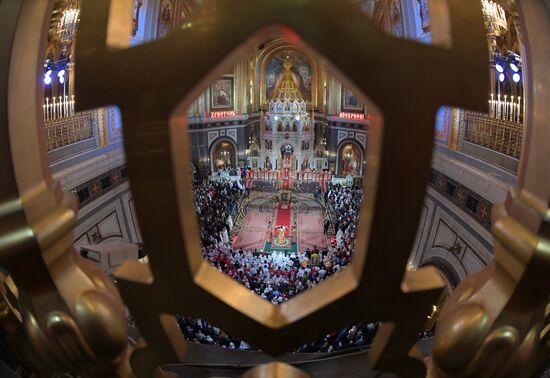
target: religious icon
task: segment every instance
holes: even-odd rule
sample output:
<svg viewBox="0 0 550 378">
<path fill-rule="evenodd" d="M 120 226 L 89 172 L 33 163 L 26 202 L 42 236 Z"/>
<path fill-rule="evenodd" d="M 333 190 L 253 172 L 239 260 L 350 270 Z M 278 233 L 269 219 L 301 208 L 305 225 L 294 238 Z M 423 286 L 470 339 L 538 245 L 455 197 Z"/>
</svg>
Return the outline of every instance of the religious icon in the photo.
<svg viewBox="0 0 550 378">
<path fill-rule="evenodd" d="M 143 5 L 143 0 L 134 0 L 133 16 L 132 23 L 132 36 L 136 37 L 139 26 L 139 24 L 140 10 Z"/>
<path fill-rule="evenodd" d="M 392 24 L 392 34 L 398 37 L 403 36 L 403 31 L 401 15 L 400 6 L 397 1 L 398 0 L 393 0 L 391 4 L 390 11 L 390 17 Z"/>
<path fill-rule="evenodd" d="M 232 108 L 233 86 L 233 78 L 224 78 L 216 81 L 212 87 L 211 91 L 212 109 L 226 108 L 224 109 Z"/>
<path fill-rule="evenodd" d="M 304 100 L 311 101 L 312 95 L 312 70 L 310 62 L 304 55 L 297 51 L 292 49 L 288 49 L 276 53 L 268 62 L 266 68 L 266 94 L 267 98 L 272 98 L 275 90 L 282 79 L 284 73 L 284 69 L 283 65 L 287 58 L 292 62 L 292 76 L 299 88 Z"/>
<path fill-rule="evenodd" d="M 162 5 L 161 3 L 159 18 L 157 35 L 159 39 L 165 37 L 171 32 L 173 26 L 172 19 L 172 12 L 173 6 L 170 0 L 163 0 Z"/>
<path fill-rule="evenodd" d="M 269 155 L 268 157 L 267 155 L 265 163 L 265 168 L 270 169 L 272 169 L 272 165 L 270 159 Z"/>
<path fill-rule="evenodd" d="M 422 29 L 424 33 L 425 33 L 429 32 L 430 28 L 430 19 L 429 10 L 425 0 L 417 0 L 420 9 L 419 10 L 419 14 L 420 16 Z"/>
<path fill-rule="evenodd" d="M 351 143 L 346 143 L 340 150 L 340 154 L 339 158 L 340 162 L 340 175 L 345 176 L 351 175 L 352 176 L 360 176 L 361 172 L 362 161 L 362 154 L 359 148 L 355 144 Z"/>
<path fill-rule="evenodd" d="M 343 92 L 343 109 L 346 110 L 354 110 L 354 111 L 363 109 L 363 107 L 356 95 L 348 89 L 344 89 Z"/>
<path fill-rule="evenodd" d="M 307 156 L 305 157 L 304 158 L 302 162 L 301 169 L 304 170 L 308 169 L 309 167 L 309 160 Z"/>
<path fill-rule="evenodd" d="M 167 22 L 169 22 L 170 21 L 172 17 L 172 13 L 171 8 L 172 6 L 170 2 L 168 1 L 164 1 L 162 5 L 162 12 L 161 10 L 162 19 Z"/>
</svg>

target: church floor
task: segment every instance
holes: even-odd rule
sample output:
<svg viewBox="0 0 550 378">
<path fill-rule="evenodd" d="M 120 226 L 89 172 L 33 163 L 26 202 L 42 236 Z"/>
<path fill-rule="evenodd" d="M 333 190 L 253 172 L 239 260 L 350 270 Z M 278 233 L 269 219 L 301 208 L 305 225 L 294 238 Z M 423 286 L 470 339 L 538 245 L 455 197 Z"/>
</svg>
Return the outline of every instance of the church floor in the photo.
<svg viewBox="0 0 550 378">
<path fill-rule="evenodd" d="M 279 196 L 279 191 L 258 191 L 252 190 L 249 197 L 243 204 L 237 220 L 233 235 L 233 247 L 236 249 L 240 248 L 250 251 L 256 250 L 262 252 L 285 252 L 290 253 L 315 248 L 323 248 L 327 246 L 327 239 L 323 230 L 324 219 L 327 211 L 323 204 L 316 201 L 310 193 L 291 192 L 291 204 L 286 208 L 282 206 Z M 284 239 L 279 237 L 277 226 L 285 226 Z M 294 224 L 296 228 L 296 235 L 293 239 L 291 230 Z M 273 230 L 270 236 L 270 221 Z"/>
</svg>

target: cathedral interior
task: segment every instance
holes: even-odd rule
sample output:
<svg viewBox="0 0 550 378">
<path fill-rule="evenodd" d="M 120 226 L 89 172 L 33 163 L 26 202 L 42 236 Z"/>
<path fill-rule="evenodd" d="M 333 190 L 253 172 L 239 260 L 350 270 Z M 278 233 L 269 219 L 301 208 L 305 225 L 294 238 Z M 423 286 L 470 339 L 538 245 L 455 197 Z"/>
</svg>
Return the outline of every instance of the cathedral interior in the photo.
<svg viewBox="0 0 550 378">
<path fill-rule="evenodd" d="M 0 0 L 0 305 L 0 377 L 429 377 L 433 378 L 550 377 L 550 164 L 550 0 Z"/>
</svg>

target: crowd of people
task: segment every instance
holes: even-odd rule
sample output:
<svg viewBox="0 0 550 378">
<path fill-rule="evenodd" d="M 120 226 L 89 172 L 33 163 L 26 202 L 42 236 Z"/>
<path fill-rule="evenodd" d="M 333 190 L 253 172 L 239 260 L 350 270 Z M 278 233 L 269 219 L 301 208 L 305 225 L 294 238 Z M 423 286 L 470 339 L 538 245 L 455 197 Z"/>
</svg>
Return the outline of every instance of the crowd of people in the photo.
<svg viewBox="0 0 550 378">
<path fill-rule="evenodd" d="M 361 189 L 347 186 L 336 185 L 330 184 L 325 194 L 325 204 L 332 210 L 334 221 L 334 230 L 337 247 L 345 250 L 351 254 L 353 249 L 357 225 L 360 211 L 360 207 L 363 201 L 363 193 Z"/>
<path fill-rule="evenodd" d="M 295 351 L 299 353 L 329 353 L 355 347 L 360 347 L 371 344 L 373 340 L 379 325 L 378 323 L 363 323 L 346 327 L 338 332 L 334 332 L 326 335 L 323 339 L 304 345 Z"/>
<path fill-rule="evenodd" d="M 237 182 L 205 182 L 194 186 L 194 192 L 196 213 L 201 224 L 201 239 L 204 248 L 214 245 L 229 245 L 229 238 L 233 225 L 233 215 L 238 211 L 238 202 L 242 192 Z"/>
<path fill-rule="evenodd" d="M 362 197 L 361 190 L 329 184 L 323 198 L 320 192 L 315 194 L 317 200 L 323 200 L 332 214 L 332 220 L 325 224 L 325 233 L 329 225 L 334 224 L 335 241 L 322 249 L 315 247 L 302 252 L 282 253 L 264 253 L 258 250 L 250 251 L 232 248 L 230 236 L 233 225 L 233 219 L 241 197 L 245 195 L 245 191 L 235 182 L 207 182 L 196 184 L 194 190 L 197 215 L 202 226 L 201 233 L 204 258 L 219 270 L 233 278 L 263 298 L 274 304 L 280 304 L 303 291 L 316 286 L 327 277 L 346 267 L 352 259 L 357 218 Z M 298 350 L 302 352 L 328 352 L 354 346 L 369 345 L 376 329 L 375 323 L 356 325 L 326 336 L 323 340 L 305 345 Z M 187 340 L 216 345 L 232 349 L 249 349 L 247 343 L 231 338 L 216 328 L 196 319 L 179 318 L 180 327 Z"/>
<path fill-rule="evenodd" d="M 357 347 L 362 347 L 371 344 L 378 328 L 379 323 L 361 323 L 356 325 L 345 327 L 339 331 L 326 334 L 322 339 L 303 345 L 294 351 L 298 353 L 329 353 Z M 178 316 L 177 319 L 180 329 L 187 341 L 216 346 L 228 349 L 249 350 L 254 350 L 248 343 L 228 335 L 220 329 L 207 323 L 204 320 Z"/>
<path fill-rule="evenodd" d="M 200 319 L 177 316 L 178 325 L 186 340 L 203 344 L 214 345 L 229 349 L 251 350 L 250 345 L 243 341 L 229 336 L 217 327 L 211 325 Z"/>
<path fill-rule="evenodd" d="M 202 227 L 203 257 L 219 270 L 225 273 L 262 297 L 275 304 L 282 303 L 297 294 L 315 286 L 324 279 L 348 265 L 352 258 L 357 215 L 362 197 L 362 191 L 331 184 L 325 196 L 325 200 L 334 213 L 334 223 L 336 236 L 334 244 L 322 249 L 314 248 L 306 251 L 289 253 L 263 253 L 259 251 L 245 251 L 241 249 L 234 250 L 229 240 L 229 234 L 232 226 L 231 215 L 236 207 L 238 196 L 242 193 L 236 184 L 214 182 L 216 183 L 205 183 L 196 187 L 195 192 L 197 211 Z"/>
</svg>

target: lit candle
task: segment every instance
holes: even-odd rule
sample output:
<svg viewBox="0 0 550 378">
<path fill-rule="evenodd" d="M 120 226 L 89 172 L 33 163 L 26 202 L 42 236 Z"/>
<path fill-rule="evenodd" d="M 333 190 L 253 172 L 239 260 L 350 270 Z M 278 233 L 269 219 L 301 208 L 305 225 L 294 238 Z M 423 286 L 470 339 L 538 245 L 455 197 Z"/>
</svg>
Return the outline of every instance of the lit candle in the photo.
<svg viewBox="0 0 550 378">
<path fill-rule="evenodd" d="M 504 95 L 504 118 L 505 120 L 508 115 L 508 95 Z"/>
<path fill-rule="evenodd" d="M 46 98 L 46 119 L 49 120 L 49 100 L 50 99 Z"/>
<path fill-rule="evenodd" d="M 511 108 L 510 120 L 512 123 L 515 119 L 515 109 L 516 107 L 514 105 L 514 96 L 511 96 L 511 100 L 510 104 Z"/>
<path fill-rule="evenodd" d="M 56 119 L 56 101 L 55 97 L 52 97 L 52 102 L 53 100 L 52 104 L 53 114 L 53 119 Z"/>
</svg>

